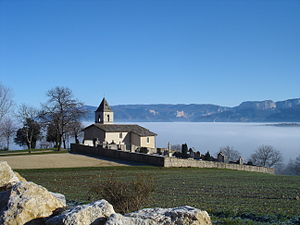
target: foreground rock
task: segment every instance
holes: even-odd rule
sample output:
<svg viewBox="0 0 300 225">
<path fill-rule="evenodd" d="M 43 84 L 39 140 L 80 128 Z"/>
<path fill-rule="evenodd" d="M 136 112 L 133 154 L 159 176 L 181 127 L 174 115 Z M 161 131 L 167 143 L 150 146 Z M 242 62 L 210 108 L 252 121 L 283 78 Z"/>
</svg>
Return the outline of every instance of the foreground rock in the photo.
<svg viewBox="0 0 300 225">
<path fill-rule="evenodd" d="M 67 204 L 66 198 L 63 194 L 51 192 L 48 192 L 51 194 L 61 202 L 62 202 L 62 203 L 65 207 Z"/>
<path fill-rule="evenodd" d="M 26 182 L 28 181 L 17 172 L 14 171 L 15 174 L 19 180 L 19 181 Z"/>
<path fill-rule="evenodd" d="M 137 212 L 131 213 L 124 216 L 120 214 L 116 214 L 112 205 L 105 200 L 101 200 L 90 204 L 77 206 L 69 210 L 62 212 L 66 205 L 66 200 L 64 195 L 47 191 L 44 187 L 31 182 L 28 182 L 18 174 L 13 172 L 6 162 L 0 161 L 0 191 L 3 190 L 0 194 L 0 225 L 36 225 L 40 224 L 47 225 L 210 225 L 211 221 L 209 216 L 206 211 L 202 211 L 192 207 L 187 206 L 175 208 L 164 209 L 160 208 L 148 209 L 144 209 Z"/>
<path fill-rule="evenodd" d="M 212 224 L 209 216 L 207 212 L 188 206 L 183 207 L 174 208 L 166 209 L 159 208 L 149 209 L 144 209 L 137 212 L 128 214 L 124 216 L 120 214 L 113 214 L 104 225 L 158 225 L 156 224 L 165 225 L 210 225 Z"/>
<path fill-rule="evenodd" d="M 20 181 L 20 180 L 16 174 L 13 171 L 7 163 L 6 161 L 0 161 L 0 188 L 7 187 L 7 186 L 11 186 L 16 183 Z"/>
<path fill-rule="evenodd" d="M 105 200 L 101 200 L 90 204 L 79 206 L 78 206 L 63 213 L 62 214 L 49 219 L 46 223 L 48 225 L 88 225 L 92 224 L 95 225 L 100 224 L 103 220 L 104 219 L 115 213 L 115 212 L 112 205 L 110 204 Z"/>
<path fill-rule="evenodd" d="M 0 193 L 0 225 L 17 225 L 24 224 L 39 218 L 43 218 L 52 215 L 54 211 L 66 206 L 64 202 L 56 197 L 45 188 L 39 185 L 35 184 L 31 182 L 18 182 L 11 187 L 7 190 Z"/>
</svg>

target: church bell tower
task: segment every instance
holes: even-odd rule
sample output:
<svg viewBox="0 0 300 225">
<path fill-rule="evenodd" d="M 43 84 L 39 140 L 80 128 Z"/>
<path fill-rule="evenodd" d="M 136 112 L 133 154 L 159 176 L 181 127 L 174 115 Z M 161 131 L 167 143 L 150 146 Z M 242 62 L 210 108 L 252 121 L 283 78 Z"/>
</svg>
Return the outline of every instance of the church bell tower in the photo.
<svg viewBox="0 0 300 225">
<path fill-rule="evenodd" d="M 107 102 L 105 98 L 104 97 L 101 103 L 95 112 L 95 123 L 108 124 L 113 124 L 114 114 L 111 108 Z"/>
</svg>

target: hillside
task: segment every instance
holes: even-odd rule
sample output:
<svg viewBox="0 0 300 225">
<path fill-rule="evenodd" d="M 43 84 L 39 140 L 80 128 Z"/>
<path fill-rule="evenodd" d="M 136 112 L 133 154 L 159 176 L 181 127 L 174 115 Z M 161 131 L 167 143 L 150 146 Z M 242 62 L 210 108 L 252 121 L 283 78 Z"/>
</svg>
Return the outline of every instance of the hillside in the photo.
<svg viewBox="0 0 300 225">
<path fill-rule="evenodd" d="M 177 122 L 181 121 L 192 122 L 300 122 L 300 98 L 296 99 L 291 99 L 284 101 L 275 102 L 271 100 L 261 101 L 249 101 L 241 103 L 240 106 L 230 107 L 208 104 L 179 104 L 175 105 L 169 104 L 133 105 L 117 105 L 112 107 L 115 113 L 115 120 L 125 122 Z M 88 112 L 86 120 L 94 121 L 94 111 L 96 110 L 96 106 L 84 106 Z"/>
</svg>

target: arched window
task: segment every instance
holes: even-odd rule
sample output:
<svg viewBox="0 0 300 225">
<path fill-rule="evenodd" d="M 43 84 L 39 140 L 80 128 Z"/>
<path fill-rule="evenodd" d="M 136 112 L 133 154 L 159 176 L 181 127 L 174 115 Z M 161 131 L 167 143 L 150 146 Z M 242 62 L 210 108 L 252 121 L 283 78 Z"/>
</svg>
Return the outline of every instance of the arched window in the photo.
<svg viewBox="0 0 300 225">
<path fill-rule="evenodd" d="M 110 115 L 107 115 L 107 121 L 110 122 Z"/>
</svg>

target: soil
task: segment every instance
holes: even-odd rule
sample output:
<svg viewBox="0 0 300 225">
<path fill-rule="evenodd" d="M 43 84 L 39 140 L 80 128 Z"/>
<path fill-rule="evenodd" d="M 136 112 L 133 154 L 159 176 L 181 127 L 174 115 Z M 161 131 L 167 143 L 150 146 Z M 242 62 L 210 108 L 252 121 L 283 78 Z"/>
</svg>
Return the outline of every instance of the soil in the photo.
<svg viewBox="0 0 300 225">
<path fill-rule="evenodd" d="M 58 154 L 39 154 L 35 155 L 5 156 L 0 156 L 0 161 L 7 161 L 10 166 L 14 169 L 31 169 L 52 168 L 62 168 L 85 167 L 95 167 L 118 166 L 124 166 L 129 165 L 124 162 L 119 162 L 96 158 L 82 155 L 66 153 L 62 153 Z"/>
</svg>

